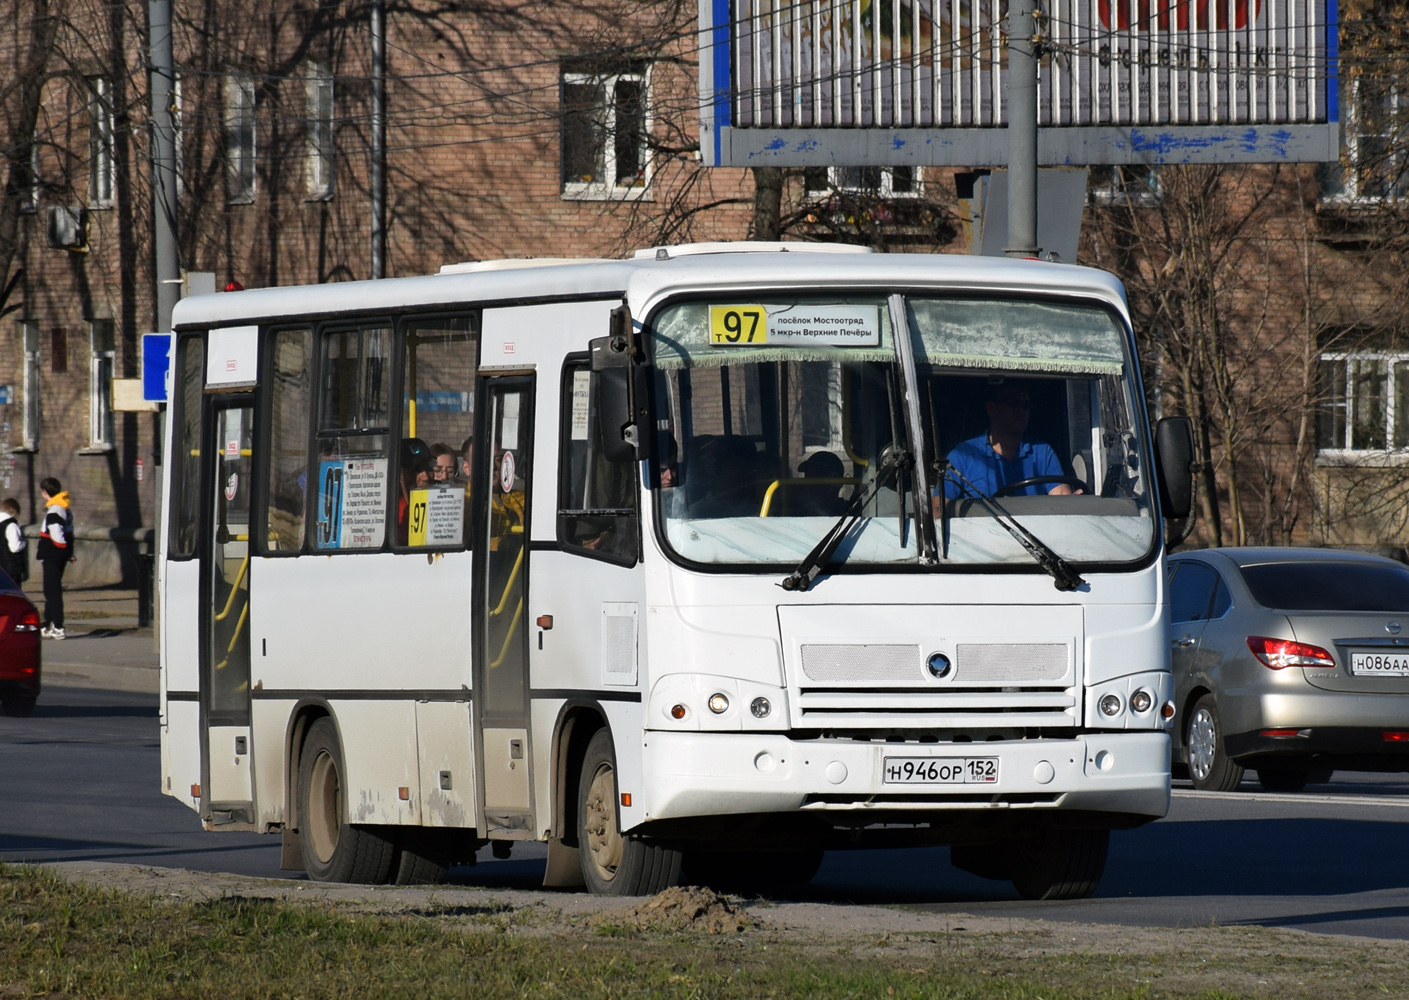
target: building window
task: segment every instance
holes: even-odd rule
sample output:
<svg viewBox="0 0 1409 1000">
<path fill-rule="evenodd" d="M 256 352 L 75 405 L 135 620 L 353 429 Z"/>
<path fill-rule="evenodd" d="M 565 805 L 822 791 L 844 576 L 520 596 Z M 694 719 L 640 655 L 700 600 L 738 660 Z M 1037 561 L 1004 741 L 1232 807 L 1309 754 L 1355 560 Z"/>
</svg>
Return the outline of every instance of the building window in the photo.
<svg viewBox="0 0 1409 1000">
<path fill-rule="evenodd" d="M 101 76 L 88 79 L 89 121 L 88 158 L 89 176 L 89 206 L 95 208 L 109 208 L 113 206 L 115 182 L 114 145 L 114 125 L 111 82 Z"/>
<path fill-rule="evenodd" d="M 648 143 L 651 127 L 648 74 L 644 70 L 611 74 L 564 71 L 562 78 L 562 193 L 565 198 L 601 199 L 642 197 L 648 194 L 651 168 Z"/>
<path fill-rule="evenodd" d="M 1401 80 L 1360 77 L 1351 82 L 1350 114 L 1345 124 L 1345 161 L 1340 170 L 1333 171 L 1326 194 L 1334 200 L 1369 203 L 1395 201 L 1409 194 L 1409 149 L 1406 145 L 1406 123 L 1409 119 L 1409 93 Z"/>
<path fill-rule="evenodd" d="M 1409 448 L 1409 353 L 1323 353 L 1320 358 L 1319 404 L 1317 425 L 1318 447 L 1322 452 L 1382 452 Z"/>
<path fill-rule="evenodd" d="M 252 202 L 255 194 L 256 176 L 255 86 L 253 80 L 245 78 L 229 78 L 226 84 L 226 154 L 229 191 L 228 198 L 229 202 L 239 204 Z"/>
<path fill-rule="evenodd" d="M 907 166 L 886 167 L 866 166 L 858 167 L 811 168 L 804 171 L 805 180 L 808 196 L 814 198 L 835 193 L 870 198 L 889 199 L 918 197 L 921 193 L 920 175 L 916 168 Z"/>
<path fill-rule="evenodd" d="M 307 108 L 306 139 L 307 143 L 306 166 L 307 196 L 309 200 L 325 200 L 331 198 L 333 191 L 334 144 L 333 120 L 334 98 L 334 83 L 329 64 L 315 61 L 308 64 L 305 84 Z"/>
<path fill-rule="evenodd" d="M 90 449 L 107 451 L 114 445 L 114 426 L 112 404 L 112 381 L 114 373 L 114 325 L 111 319 L 94 319 L 90 325 L 91 348 L 90 359 Z"/>
<path fill-rule="evenodd" d="M 40 432 L 40 351 L 41 331 L 37 321 L 21 321 L 21 330 L 24 355 L 23 376 L 22 450 L 33 451 L 38 449 Z"/>
<path fill-rule="evenodd" d="M 1124 166 L 1094 165 L 1089 168 L 1087 185 L 1088 203 L 1092 205 L 1140 208 L 1156 207 L 1160 203 L 1161 193 L 1159 174 L 1157 168 L 1151 165 L 1130 165 Z"/>
</svg>

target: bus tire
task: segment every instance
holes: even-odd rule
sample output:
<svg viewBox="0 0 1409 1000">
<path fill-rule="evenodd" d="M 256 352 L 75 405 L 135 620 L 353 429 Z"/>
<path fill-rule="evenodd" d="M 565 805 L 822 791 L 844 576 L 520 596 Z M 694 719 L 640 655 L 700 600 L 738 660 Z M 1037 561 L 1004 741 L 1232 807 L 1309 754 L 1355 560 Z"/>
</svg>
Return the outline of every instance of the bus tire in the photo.
<svg viewBox="0 0 1409 1000">
<path fill-rule="evenodd" d="M 685 853 L 682 862 L 683 877 L 688 883 L 703 885 L 719 891 L 745 895 L 766 894 L 795 889 L 809 883 L 820 869 L 825 853 L 819 848 L 781 851 L 692 851 Z"/>
<path fill-rule="evenodd" d="M 585 751 L 579 783 L 577 818 L 577 830 L 584 880 L 589 891 L 597 895 L 631 896 L 652 895 L 677 884 L 680 868 L 680 852 L 621 831 L 614 750 L 609 730 L 602 728 L 593 735 Z"/>
<path fill-rule="evenodd" d="M 339 737 L 334 722 L 326 716 L 313 721 L 301 750 L 298 773 L 298 815 L 301 826 L 299 840 L 305 871 L 313 881 L 370 884 L 386 884 L 393 874 L 394 842 L 376 827 L 356 826 L 346 822 L 346 803 L 343 785 L 345 770 Z"/>
<path fill-rule="evenodd" d="M 419 885 L 440 884 L 447 880 L 452 852 L 443 830 L 420 827 L 401 827 L 397 829 L 395 859 L 392 882 L 397 885 Z"/>
<path fill-rule="evenodd" d="M 1109 846 L 1109 830 L 1049 828 L 1036 835 L 1011 842 L 1010 867 L 1012 884 L 1024 898 L 1034 900 L 1085 899 L 1096 890 L 1103 874 Z"/>
<path fill-rule="evenodd" d="M 1189 715 L 1184 735 L 1184 741 L 1190 776 L 1194 787 L 1199 790 L 1232 791 L 1237 789 L 1244 775 L 1244 769 L 1226 756 L 1221 725 L 1214 698 L 1211 694 L 1204 694 L 1195 704 Z"/>
</svg>

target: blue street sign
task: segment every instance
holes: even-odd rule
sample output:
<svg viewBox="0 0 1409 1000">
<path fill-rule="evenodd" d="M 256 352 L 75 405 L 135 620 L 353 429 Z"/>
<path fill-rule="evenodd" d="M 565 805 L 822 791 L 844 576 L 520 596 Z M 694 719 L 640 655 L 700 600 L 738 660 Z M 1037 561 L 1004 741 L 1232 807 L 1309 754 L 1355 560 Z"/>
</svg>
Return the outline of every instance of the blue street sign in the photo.
<svg viewBox="0 0 1409 1000">
<path fill-rule="evenodd" d="M 170 365 L 171 334 L 166 333 L 142 334 L 141 364 L 143 388 L 143 400 L 164 402 L 168 400 L 167 386 L 167 375 Z"/>
<path fill-rule="evenodd" d="M 0 385 L 0 405 L 7 405 L 14 402 L 14 392 L 13 385 L 10 384 Z"/>
</svg>

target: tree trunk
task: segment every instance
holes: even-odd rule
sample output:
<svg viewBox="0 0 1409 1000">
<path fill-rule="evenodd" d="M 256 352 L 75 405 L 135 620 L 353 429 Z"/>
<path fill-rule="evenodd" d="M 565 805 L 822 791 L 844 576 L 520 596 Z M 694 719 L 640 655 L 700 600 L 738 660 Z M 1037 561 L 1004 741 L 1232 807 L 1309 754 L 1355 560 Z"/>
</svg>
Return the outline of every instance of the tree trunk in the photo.
<svg viewBox="0 0 1409 1000">
<path fill-rule="evenodd" d="M 778 241 L 781 236 L 781 215 L 783 172 L 781 168 L 773 167 L 751 167 L 755 186 L 754 209 L 751 231 L 752 239 L 763 241 Z"/>
</svg>

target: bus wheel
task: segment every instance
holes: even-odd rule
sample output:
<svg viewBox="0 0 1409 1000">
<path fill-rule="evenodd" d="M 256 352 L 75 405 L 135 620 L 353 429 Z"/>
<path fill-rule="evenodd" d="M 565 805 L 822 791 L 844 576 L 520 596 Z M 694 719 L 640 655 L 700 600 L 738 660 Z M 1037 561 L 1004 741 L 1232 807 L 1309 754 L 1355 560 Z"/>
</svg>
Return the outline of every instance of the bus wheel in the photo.
<svg viewBox="0 0 1409 1000">
<path fill-rule="evenodd" d="M 446 881 L 451 863 L 451 846 L 443 830 L 429 829 L 422 827 L 401 827 L 397 830 L 395 863 L 392 881 L 398 885 L 417 885 L 438 884 Z"/>
<path fill-rule="evenodd" d="M 375 828 L 351 825 L 346 822 L 343 788 L 344 763 L 336 727 L 330 718 L 321 717 L 310 727 L 300 755 L 298 775 L 298 814 L 301 828 L 299 840 L 305 871 L 314 881 L 384 884 L 391 878 L 395 845 Z"/>
<path fill-rule="evenodd" d="M 582 767 L 577 808 L 578 835 L 584 879 L 589 890 L 594 894 L 623 896 L 652 895 L 676 884 L 680 868 L 680 853 L 620 831 L 615 757 L 610 732 L 605 728 L 597 731 L 589 741 Z"/>
<path fill-rule="evenodd" d="M 1012 884 L 1024 898 L 1038 900 L 1072 899 L 1089 897 L 1096 890 L 1103 874 L 1109 845 L 1109 830 L 1096 830 L 1051 828 L 1041 831 L 1033 836 L 1010 842 L 1010 871 Z"/>
<path fill-rule="evenodd" d="M 719 891 L 740 894 L 766 894 L 795 889 L 809 883 L 820 869 L 825 854 L 820 848 L 788 851 L 730 851 L 720 852 L 692 851 L 685 854 L 682 865 L 684 879 L 691 884 L 700 884 Z"/>
</svg>

